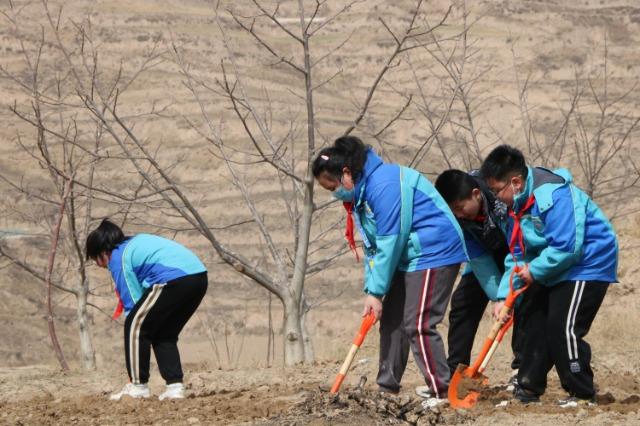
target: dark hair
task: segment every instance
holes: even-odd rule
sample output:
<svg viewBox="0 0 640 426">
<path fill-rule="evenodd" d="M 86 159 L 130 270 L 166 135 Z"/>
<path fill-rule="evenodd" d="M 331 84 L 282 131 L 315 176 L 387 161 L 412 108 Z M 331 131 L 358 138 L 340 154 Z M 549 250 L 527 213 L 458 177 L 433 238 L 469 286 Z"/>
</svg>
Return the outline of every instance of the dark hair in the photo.
<svg viewBox="0 0 640 426">
<path fill-rule="evenodd" d="M 90 232 L 86 241 L 86 255 L 87 259 L 95 259 L 103 253 L 112 251 L 126 239 L 124 234 L 120 227 L 105 218 L 96 229 Z"/>
<path fill-rule="evenodd" d="M 334 178 L 338 179 L 342 176 L 344 167 L 348 167 L 352 175 L 355 183 L 360 176 L 365 164 L 367 152 L 370 147 L 364 144 L 358 137 L 352 136 L 344 136 L 335 140 L 333 146 L 322 149 L 313 162 L 312 167 L 312 172 L 315 178 L 319 177 L 321 173 L 325 172 Z"/>
<path fill-rule="evenodd" d="M 527 177 L 528 171 L 524 156 L 520 150 L 508 145 L 501 145 L 492 150 L 483 163 L 480 170 L 481 176 L 485 179 L 493 178 L 499 181 L 503 181 L 515 175 L 522 175 L 523 179 Z"/>
<path fill-rule="evenodd" d="M 437 190 L 448 204 L 451 204 L 455 202 L 465 200 L 471 197 L 473 189 L 479 188 L 479 185 L 474 178 L 467 173 L 456 169 L 449 169 L 440 174 L 435 181 L 435 186 Z"/>
</svg>

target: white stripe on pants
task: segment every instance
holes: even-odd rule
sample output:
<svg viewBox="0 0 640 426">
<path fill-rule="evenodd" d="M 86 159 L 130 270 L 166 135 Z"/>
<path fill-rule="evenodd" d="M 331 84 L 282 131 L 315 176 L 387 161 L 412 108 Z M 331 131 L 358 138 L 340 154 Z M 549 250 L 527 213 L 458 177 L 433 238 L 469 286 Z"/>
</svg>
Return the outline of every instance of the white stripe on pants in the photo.
<svg viewBox="0 0 640 426">
<path fill-rule="evenodd" d="M 133 318 L 129 332 L 129 357 L 131 373 L 131 382 L 138 385 L 140 380 L 139 373 L 139 344 L 140 330 L 145 319 L 148 313 L 158 299 L 164 286 L 162 285 L 154 285 L 151 290 L 149 295 L 140 307 Z"/>
<path fill-rule="evenodd" d="M 431 269 L 428 268 L 422 290 L 420 306 L 418 328 L 417 328 L 421 351 L 423 359 L 431 384 L 431 388 L 435 393 L 438 398 L 439 396 L 438 389 L 434 375 L 429 366 L 429 362 L 427 358 L 425 343 L 425 338 L 423 331 L 423 321 L 426 308 L 427 310 L 426 304 L 430 281 Z"/>
<path fill-rule="evenodd" d="M 586 281 L 576 281 L 570 305 L 568 311 L 565 331 L 568 351 L 569 360 L 579 359 L 578 358 L 577 340 L 574 331 L 575 321 L 584 289 Z"/>
</svg>

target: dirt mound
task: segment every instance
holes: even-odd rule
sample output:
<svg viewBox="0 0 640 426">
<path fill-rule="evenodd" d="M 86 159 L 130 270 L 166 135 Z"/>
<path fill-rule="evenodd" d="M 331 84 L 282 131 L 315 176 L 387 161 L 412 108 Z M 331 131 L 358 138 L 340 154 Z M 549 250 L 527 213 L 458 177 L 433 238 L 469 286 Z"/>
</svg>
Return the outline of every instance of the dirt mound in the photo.
<svg viewBox="0 0 640 426">
<path fill-rule="evenodd" d="M 335 396 L 321 390 L 307 394 L 306 400 L 302 403 L 297 405 L 293 411 L 299 416 L 334 422 L 338 418 L 366 416 L 379 423 L 390 424 L 431 425 L 442 424 L 457 424 L 473 419 L 468 412 L 451 410 L 444 407 L 427 408 L 423 404 L 424 400 L 420 397 L 409 395 L 391 395 L 359 388 L 336 394 Z"/>
</svg>

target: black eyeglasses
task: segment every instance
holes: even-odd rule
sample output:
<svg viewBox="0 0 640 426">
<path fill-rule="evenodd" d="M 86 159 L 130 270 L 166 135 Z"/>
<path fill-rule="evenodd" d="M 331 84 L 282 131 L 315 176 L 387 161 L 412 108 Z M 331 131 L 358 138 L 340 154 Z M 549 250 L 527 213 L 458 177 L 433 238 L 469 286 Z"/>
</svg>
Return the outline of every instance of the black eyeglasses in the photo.
<svg viewBox="0 0 640 426">
<path fill-rule="evenodd" d="M 496 191 L 492 189 L 491 190 L 492 194 L 496 197 L 498 197 L 503 190 L 508 186 L 509 186 L 511 182 L 508 182 L 504 184 L 500 189 Z"/>
</svg>

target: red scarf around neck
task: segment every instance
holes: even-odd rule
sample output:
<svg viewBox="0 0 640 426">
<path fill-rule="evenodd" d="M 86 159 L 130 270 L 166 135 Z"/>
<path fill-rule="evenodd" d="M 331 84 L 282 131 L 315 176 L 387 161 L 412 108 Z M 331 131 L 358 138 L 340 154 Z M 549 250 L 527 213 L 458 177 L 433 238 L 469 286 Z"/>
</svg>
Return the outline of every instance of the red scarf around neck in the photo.
<svg viewBox="0 0 640 426">
<path fill-rule="evenodd" d="M 345 238 L 350 248 L 356 256 L 357 261 L 360 261 L 359 256 L 357 251 L 356 246 L 354 235 L 354 229 L 353 208 L 353 202 L 342 202 L 347 214 L 346 219 Z"/>
<path fill-rule="evenodd" d="M 118 304 L 114 311 L 112 315 L 112 319 L 115 320 L 121 315 L 124 310 L 124 306 L 121 298 L 117 290 L 115 290 L 116 295 L 118 299 Z"/>
<path fill-rule="evenodd" d="M 527 200 L 523 207 L 520 209 L 518 213 L 515 213 L 511 207 L 509 210 L 509 215 L 514 221 L 512 233 L 509 245 L 509 249 L 511 253 L 513 260 L 517 265 L 517 261 L 514 254 L 516 242 L 519 246 L 524 259 L 525 253 L 525 248 L 522 230 L 520 221 L 522 217 L 527 211 L 531 209 L 535 202 L 535 198 L 533 193 Z"/>
</svg>

